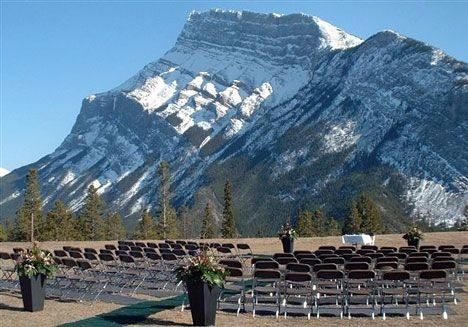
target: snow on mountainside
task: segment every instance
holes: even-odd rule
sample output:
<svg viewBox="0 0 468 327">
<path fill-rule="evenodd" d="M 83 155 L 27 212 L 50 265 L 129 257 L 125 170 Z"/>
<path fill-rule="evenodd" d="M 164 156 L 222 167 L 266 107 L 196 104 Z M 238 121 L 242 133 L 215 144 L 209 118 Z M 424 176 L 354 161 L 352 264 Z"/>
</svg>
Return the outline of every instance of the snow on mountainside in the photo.
<svg viewBox="0 0 468 327">
<path fill-rule="evenodd" d="M 391 215 L 409 213 L 429 216 L 435 221 L 453 221 L 461 217 L 462 207 L 468 202 L 468 134 L 467 130 L 468 76 L 467 64 L 449 57 L 439 50 L 391 31 L 380 32 L 364 41 L 316 17 L 301 14 L 283 15 L 214 10 L 190 15 L 174 47 L 161 58 L 149 64 L 121 85 L 107 92 L 92 95 L 83 100 L 82 109 L 71 132 L 55 152 L 31 165 L 39 168 L 46 208 L 57 198 L 63 199 L 76 211 L 82 206 L 87 186 L 92 183 L 105 198 L 111 207 L 130 217 L 156 202 L 157 164 L 164 159 L 170 163 L 176 204 L 189 203 L 196 197 L 209 196 L 211 200 L 219 197 L 217 186 L 229 177 L 236 187 L 234 195 L 239 199 L 240 230 L 255 220 L 258 226 L 280 212 L 288 214 L 307 203 L 323 207 L 337 217 L 345 216 L 344 206 L 359 190 L 372 190 L 388 221 L 397 220 Z M 5 218 L 11 215 L 21 200 L 27 166 L 14 171 L 2 180 L 0 203 Z M 267 227 L 272 229 L 281 222 L 277 218 Z M 388 223 L 397 229 L 400 223 Z"/>
<path fill-rule="evenodd" d="M 10 171 L 7 170 L 7 169 L 0 167 L 0 177 L 2 177 L 8 174 Z"/>
</svg>

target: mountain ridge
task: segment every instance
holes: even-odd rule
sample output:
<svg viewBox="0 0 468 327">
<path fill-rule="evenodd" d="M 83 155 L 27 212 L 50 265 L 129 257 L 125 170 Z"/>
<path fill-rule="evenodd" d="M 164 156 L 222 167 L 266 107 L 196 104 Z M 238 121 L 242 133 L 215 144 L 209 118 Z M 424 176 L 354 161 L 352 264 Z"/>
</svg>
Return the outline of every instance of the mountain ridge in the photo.
<svg viewBox="0 0 468 327">
<path fill-rule="evenodd" d="M 319 27 L 320 18 L 299 14 L 279 15 L 212 10 L 204 13 L 192 13 L 173 47 L 160 59 L 149 64 L 128 80 L 112 90 L 86 97 L 73 129 L 58 149 L 37 163 L 44 186 L 46 207 L 60 193 L 75 211 L 82 205 L 87 185 L 93 183 L 114 208 L 131 217 L 157 200 L 155 166 L 163 158 L 171 163 L 175 204 L 190 203 L 201 191 L 209 201 L 217 201 L 220 181 L 230 176 L 240 187 L 233 193 L 242 199 L 258 197 L 248 189 L 244 192 L 240 185 L 250 185 L 255 170 L 271 185 L 269 190 L 260 189 L 259 181 L 251 185 L 267 203 L 275 201 L 285 207 L 279 211 L 283 216 L 308 203 L 315 203 L 342 219 L 344 207 L 338 213 L 322 195 L 331 190 L 344 203 L 363 186 L 356 186 L 347 197 L 339 187 L 340 181 L 359 177 L 378 188 L 380 198 L 387 192 L 392 206 L 406 207 L 399 214 L 420 214 L 451 222 L 461 215 L 461 207 L 468 198 L 466 138 L 467 65 L 426 44 L 391 31 L 379 32 L 363 41 L 335 27 L 330 30 L 342 32 L 325 34 Z M 1 186 L 0 207 L 10 215 L 20 199 L 24 168 L 13 172 Z M 242 222 L 265 221 L 274 213 L 266 207 L 255 214 L 251 200 L 245 200 L 247 209 L 237 206 Z M 268 21 L 261 33 L 287 36 L 275 39 L 250 34 L 252 21 Z M 246 161 L 250 162 L 245 171 L 224 172 L 222 165 L 242 166 Z M 225 42 L 228 34 L 230 43 L 242 46 L 216 45 L 206 40 Z M 431 133 L 440 135 L 450 146 L 432 138 Z M 401 179 L 402 185 L 389 192 L 388 187 Z M 376 173 L 361 177 L 366 168 Z M 292 32 L 299 33 L 298 40 L 289 36 Z M 315 169 L 324 173 L 308 175 Z M 381 177 L 382 171 L 387 171 L 389 176 Z"/>
</svg>

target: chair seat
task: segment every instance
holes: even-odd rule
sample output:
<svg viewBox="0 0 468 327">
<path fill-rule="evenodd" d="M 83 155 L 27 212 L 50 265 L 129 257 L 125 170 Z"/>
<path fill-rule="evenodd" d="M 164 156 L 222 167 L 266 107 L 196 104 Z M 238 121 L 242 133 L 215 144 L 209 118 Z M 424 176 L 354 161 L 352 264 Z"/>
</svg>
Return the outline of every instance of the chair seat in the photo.
<svg viewBox="0 0 468 327">
<path fill-rule="evenodd" d="M 233 284 L 225 284 L 224 286 L 224 290 L 227 291 L 235 291 L 239 292 L 243 290 L 245 288 L 241 285 Z"/>
<path fill-rule="evenodd" d="M 324 288 L 322 289 L 318 289 L 316 292 L 322 295 L 339 295 L 343 294 L 343 290 L 342 289 Z"/>
<path fill-rule="evenodd" d="M 405 295 L 405 291 L 401 289 L 386 288 L 382 288 L 384 289 L 381 289 L 381 293 L 387 295 L 399 295 L 403 296 Z"/>
<path fill-rule="evenodd" d="M 358 295 L 372 295 L 373 291 L 373 289 L 371 288 L 366 288 L 360 287 L 362 288 L 349 288 L 348 291 L 349 294 Z"/>
<path fill-rule="evenodd" d="M 296 288 L 287 288 L 285 292 L 286 295 L 301 295 L 308 296 L 311 294 L 311 290 L 304 288 L 300 289 Z"/>
</svg>

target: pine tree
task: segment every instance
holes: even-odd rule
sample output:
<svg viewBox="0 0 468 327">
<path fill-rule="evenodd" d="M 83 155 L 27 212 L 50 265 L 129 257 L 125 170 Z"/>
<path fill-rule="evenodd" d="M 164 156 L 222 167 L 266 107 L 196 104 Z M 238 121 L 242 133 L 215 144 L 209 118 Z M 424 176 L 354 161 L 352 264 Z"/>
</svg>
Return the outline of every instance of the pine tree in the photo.
<svg viewBox="0 0 468 327">
<path fill-rule="evenodd" d="M 16 239 L 15 225 L 13 221 L 9 219 L 8 218 L 5 222 L 5 226 L 6 240 L 9 241 L 15 241 Z"/>
<path fill-rule="evenodd" d="M 97 191 L 93 185 L 90 185 L 88 189 L 88 193 L 85 200 L 85 204 L 80 214 L 79 218 L 80 238 L 83 240 L 91 240 L 95 241 L 104 239 L 103 219 L 104 211 L 104 203 L 100 196 L 97 193 Z"/>
<path fill-rule="evenodd" d="M 179 208 L 179 219 L 181 223 L 181 236 L 185 239 L 189 238 L 189 223 L 190 225 L 189 218 L 189 210 L 187 206 L 183 205 Z"/>
<path fill-rule="evenodd" d="M 7 240 L 7 235 L 6 230 L 3 225 L 3 224 L 0 223 L 0 242 L 3 242 Z"/>
<path fill-rule="evenodd" d="M 15 233 L 14 238 L 17 241 L 29 241 L 33 235 L 35 240 L 41 240 L 41 234 L 43 226 L 42 221 L 42 203 L 39 184 L 38 174 L 37 170 L 33 168 L 34 169 L 30 169 L 26 177 L 26 187 L 23 204 L 17 212 L 14 229 Z M 31 232 L 32 219 L 34 223 L 34 233 Z"/>
<path fill-rule="evenodd" d="M 350 213 L 346 219 L 345 220 L 343 228 L 343 234 L 353 234 L 358 233 L 362 230 L 360 230 L 361 222 L 361 217 L 357 207 L 357 205 L 355 201 L 353 201 L 351 206 Z"/>
<path fill-rule="evenodd" d="M 458 230 L 463 231 L 467 231 L 468 229 L 468 205 L 465 205 L 463 213 L 464 216 L 460 221 L 459 225 Z"/>
<path fill-rule="evenodd" d="M 158 174 L 160 178 L 160 182 L 159 195 L 160 200 L 158 220 L 157 227 L 158 232 L 163 239 L 174 238 L 178 238 L 180 234 L 177 220 L 177 216 L 175 211 L 172 207 L 170 203 L 171 199 L 170 186 L 170 180 L 171 178 L 169 169 L 169 165 L 166 161 L 162 161 L 158 168 Z"/>
<path fill-rule="evenodd" d="M 361 219 L 361 224 L 360 228 L 361 232 L 369 234 L 377 234 L 382 230 L 380 213 L 377 206 L 367 194 L 363 193 L 358 197 L 357 204 L 357 208 L 359 212 Z"/>
<path fill-rule="evenodd" d="M 334 219 L 333 218 L 329 218 L 327 221 L 327 229 L 326 227 L 327 232 L 326 234 L 330 236 L 336 236 L 341 235 L 341 229 L 338 222 Z"/>
<path fill-rule="evenodd" d="M 326 233 L 325 218 L 321 210 L 320 209 L 316 209 L 313 215 L 313 227 L 315 231 L 315 235 L 318 236 L 325 236 Z"/>
<path fill-rule="evenodd" d="M 149 210 L 144 208 L 141 219 L 139 221 L 137 226 L 135 238 L 137 239 L 146 240 L 150 240 L 159 238 L 158 232 L 156 230 L 154 219 Z"/>
<path fill-rule="evenodd" d="M 209 203 L 207 203 L 205 209 L 205 214 L 202 223 L 201 234 L 200 238 L 205 239 L 210 239 L 215 237 L 214 228 L 214 220 L 212 211 L 211 207 Z"/>
<path fill-rule="evenodd" d="M 107 240 L 121 240 L 125 238 L 126 232 L 124 227 L 122 223 L 122 220 L 119 214 L 115 212 L 113 212 L 108 214 L 105 220 L 104 227 L 104 239 Z"/>
<path fill-rule="evenodd" d="M 231 184 L 228 179 L 225 184 L 224 191 L 224 202 L 223 217 L 222 230 L 221 230 L 223 238 L 236 238 L 236 230 L 234 212 L 232 202 L 231 188 Z"/>
<path fill-rule="evenodd" d="M 63 241 L 67 241 L 75 239 L 77 233 L 76 230 L 76 224 L 75 219 L 72 214 L 63 202 L 58 200 L 54 203 L 54 207 L 47 213 L 46 218 L 44 223 L 43 236 L 43 240 Z"/>
<path fill-rule="evenodd" d="M 296 231 L 299 237 L 310 237 L 315 236 L 315 230 L 313 224 L 313 214 L 312 212 L 308 210 L 303 210 L 305 211 L 300 211 L 298 217 L 296 224 Z"/>
</svg>

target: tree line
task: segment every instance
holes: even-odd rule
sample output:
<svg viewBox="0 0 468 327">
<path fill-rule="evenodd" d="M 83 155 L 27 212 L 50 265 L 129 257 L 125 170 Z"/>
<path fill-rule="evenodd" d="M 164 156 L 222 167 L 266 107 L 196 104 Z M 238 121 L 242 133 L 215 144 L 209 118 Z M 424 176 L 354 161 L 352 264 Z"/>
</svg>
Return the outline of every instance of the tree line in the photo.
<svg viewBox="0 0 468 327">
<path fill-rule="evenodd" d="M 67 241 L 76 240 L 83 241 L 116 240 L 127 238 L 138 239 L 165 239 L 188 238 L 187 226 L 191 218 L 188 207 L 180 206 L 178 214 L 171 203 L 170 178 L 169 164 L 163 160 L 158 167 L 158 175 L 160 179 L 158 203 L 157 209 L 154 213 L 144 207 L 134 231 L 126 231 L 119 213 L 107 210 L 104 200 L 92 184 L 88 187 L 83 206 L 76 216 L 63 201 L 57 200 L 48 212 L 44 213 L 42 209 L 42 201 L 37 169 L 30 169 L 26 177 L 26 186 L 23 203 L 16 213 L 15 220 L 6 220 L 5 225 L 0 224 L 0 241 L 29 241 L 33 239 L 39 241 Z M 236 223 L 232 201 L 231 184 L 228 179 L 225 184 L 223 218 L 221 225 L 220 236 L 224 238 L 233 238 L 237 236 Z M 218 236 L 210 206 L 207 202 L 205 215 L 202 220 L 200 235 L 191 235 L 192 237 L 211 238 Z"/>
</svg>

